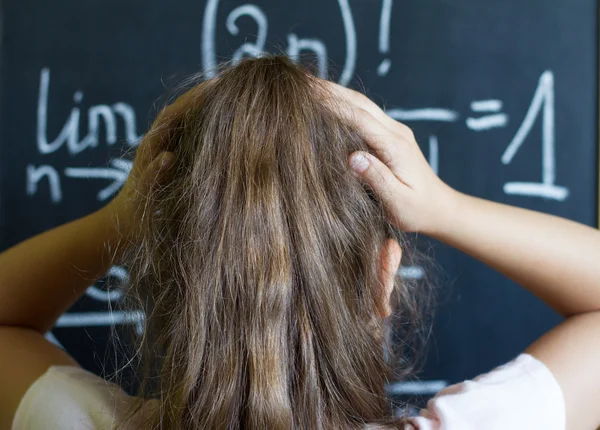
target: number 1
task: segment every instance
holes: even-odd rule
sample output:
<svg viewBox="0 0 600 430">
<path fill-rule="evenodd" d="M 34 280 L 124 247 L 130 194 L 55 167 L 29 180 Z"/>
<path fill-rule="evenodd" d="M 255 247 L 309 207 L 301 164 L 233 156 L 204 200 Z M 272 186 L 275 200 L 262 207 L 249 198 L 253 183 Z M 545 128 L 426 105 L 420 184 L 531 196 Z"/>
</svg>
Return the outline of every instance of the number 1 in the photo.
<svg viewBox="0 0 600 430">
<path fill-rule="evenodd" d="M 508 182 L 504 184 L 504 193 L 511 195 L 520 195 L 534 197 L 539 197 L 561 201 L 566 200 L 570 191 L 565 187 L 555 185 L 556 168 L 555 163 L 554 95 L 554 77 L 552 71 L 545 71 L 541 76 L 535 93 L 530 106 L 522 123 L 513 139 L 502 156 L 502 163 L 506 165 L 510 163 L 527 137 L 538 116 L 542 111 L 542 182 Z"/>
</svg>

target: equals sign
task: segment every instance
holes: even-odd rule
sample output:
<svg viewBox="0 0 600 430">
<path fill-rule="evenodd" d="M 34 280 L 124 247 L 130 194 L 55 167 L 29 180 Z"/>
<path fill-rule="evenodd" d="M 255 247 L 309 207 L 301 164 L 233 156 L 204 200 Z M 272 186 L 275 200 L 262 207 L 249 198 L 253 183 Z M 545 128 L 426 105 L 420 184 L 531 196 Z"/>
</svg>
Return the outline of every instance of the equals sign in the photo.
<svg viewBox="0 0 600 430">
<path fill-rule="evenodd" d="M 466 120 L 466 124 L 469 129 L 476 131 L 482 131 L 505 126 L 508 121 L 508 116 L 503 113 L 498 113 L 501 111 L 503 104 L 501 100 L 492 99 L 488 100 L 473 101 L 471 104 L 471 110 L 478 113 L 491 113 L 491 114 L 478 117 L 479 118 L 468 117 Z"/>
</svg>

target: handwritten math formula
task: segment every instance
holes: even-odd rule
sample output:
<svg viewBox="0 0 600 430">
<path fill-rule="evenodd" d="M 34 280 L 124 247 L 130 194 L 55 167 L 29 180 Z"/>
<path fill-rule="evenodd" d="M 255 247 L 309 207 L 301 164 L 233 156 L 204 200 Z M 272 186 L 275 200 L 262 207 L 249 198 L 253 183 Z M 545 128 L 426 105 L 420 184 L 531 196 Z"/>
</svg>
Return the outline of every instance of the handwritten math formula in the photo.
<svg viewBox="0 0 600 430">
<path fill-rule="evenodd" d="M 38 154 L 45 155 L 64 149 L 74 156 L 101 144 L 114 145 L 118 140 L 117 117 L 121 118 L 124 125 L 122 132 L 127 145 L 136 146 L 142 138 L 136 134 L 136 114 L 131 105 L 119 101 L 111 105 L 93 105 L 87 111 L 88 132 L 81 138 L 80 124 L 81 110 L 77 105 L 83 99 L 83 93 L 79 90 L 74 93 L 73 98 L 76 104 L 72 109 L 59 134 L 52 139 L 47 136 L 46 126 L 49 113 L 48 98 L 50 87 L 50 69 L 44 68 L 40 73 L 36 134 Z M 511 163 L 518 153 L 538 119 L 542 128 L 542 148 L 540 156 L 542 175 L 539 181 L 528 182 L 516 180 L 506 182 L 502 188 L 507 195 L 519 195 L 563 201 L 570 195 L 568 188 L 556 184 L 554 78 L 552 71 L 543 71 L 527 112 L 501 157 L 501 162 L 506 165 Z M 131 168 L 131 162 L 123 159 L 112 159 L 109 166 L 87 167 L 69 166 L 60 171 L 56 167 L 46 164 L 37 165 L 29 164 L 26 168 L 26 194 L 31 197 L 38 195 L 38 184 L 44 180 L 48 182 L 49 198 L 56 205 L 63 200 L 61 181 L 66 179 L 91 178 L 107 182 L 97 193 L 97 200 L 105 201 L 114 195 L 124 183 Z M 500 99 L 473 100 L 470 105 L 471 109 L 463 124 L 469 130 L 478 133 L 509 126 L 509 115 L 502 111 L 503 103 Z M 434 122 L 461 123 L 461 115 L 454 110 L 437 107 L 424 107 L 413 109 L 392 108 L 386 111 L 392 118 L 407 123 L 427 121 Z M 437 135 L 431 135 L 428 140 L 428 151 L 429 161 L 434 171 L 439 172 L 439 141 Z M 100 126 L 105 127 L 106 135 L 105 142 L 99 142 Z"/>
</svg>

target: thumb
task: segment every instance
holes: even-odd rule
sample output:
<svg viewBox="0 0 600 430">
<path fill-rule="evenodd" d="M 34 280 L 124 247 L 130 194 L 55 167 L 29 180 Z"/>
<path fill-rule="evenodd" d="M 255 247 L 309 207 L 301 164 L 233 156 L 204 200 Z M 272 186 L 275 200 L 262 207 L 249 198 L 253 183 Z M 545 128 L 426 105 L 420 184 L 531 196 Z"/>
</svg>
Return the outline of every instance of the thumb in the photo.
<svg viewBox="0 0 600 430">
<path fill-rule="evenodd" d="M 349 163 L 353 173 L 357 176 L 372 189 L 386 209 L 391 212 L 391 218 L 393 222 L 399 220 L 399 216 L 397 207 L 402 185 L 398 179 L 384 163 L 374 156 L 366 152 L 358 151 L 350 155 Z"/>
</svg>

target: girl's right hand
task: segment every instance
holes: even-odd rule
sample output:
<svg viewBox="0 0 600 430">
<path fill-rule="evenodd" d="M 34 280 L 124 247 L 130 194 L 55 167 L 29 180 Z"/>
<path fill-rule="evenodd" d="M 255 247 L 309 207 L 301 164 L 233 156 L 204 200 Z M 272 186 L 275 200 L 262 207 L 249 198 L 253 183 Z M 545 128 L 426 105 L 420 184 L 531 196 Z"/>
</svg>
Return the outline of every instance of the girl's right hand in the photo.
<svg viewBox="0 0 600 430">
<path fill-rule="evenodd" d="M 453 211 L 455 191 L 441 181 L 431 168 L 420 149 L 410 128 L 390 117 L 366 96 L 356 91 L 328 82 L 328 86 L 339 103 L 334 107 L 348 120 L 359 129 L 368 145 L 373 149 L 377 156 L 361 151 L 350 154 L 349 162 L 354 172 L 372 189 L 382 202 L 390 220 L 397 228 L 404 231 L 419 232 L 431 235 L 439 231 L 445 217 Z"/>
</svg>

